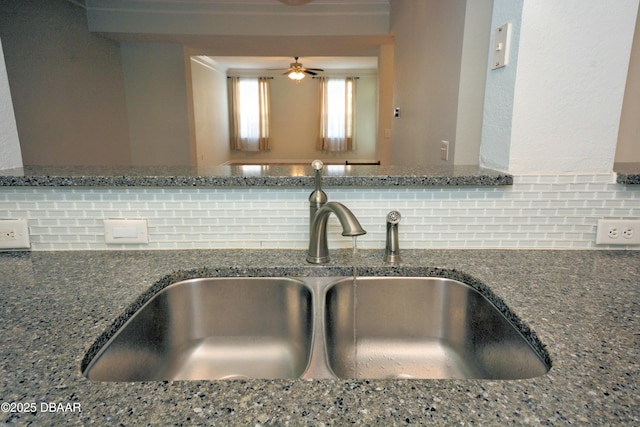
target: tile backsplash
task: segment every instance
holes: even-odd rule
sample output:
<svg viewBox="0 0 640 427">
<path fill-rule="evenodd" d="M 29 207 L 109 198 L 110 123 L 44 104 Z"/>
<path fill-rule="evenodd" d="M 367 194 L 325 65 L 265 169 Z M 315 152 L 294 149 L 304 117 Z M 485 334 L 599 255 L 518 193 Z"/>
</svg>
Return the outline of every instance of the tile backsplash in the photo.
<svg viewBox="0 0 640 427">
<path fill-rule="evenodd" d="M 308 241 L 308 198 L 311 188 L 131 188 L 5 187 L 0 190 L 0 218 L 27 218 L 30 229 L 32 250 L 97 250 L 114 249 L 283 248 L 306 249 Z M 385 243 L 385 217 L 389 210 L 397 209 L 403 214 L 400 226 L 400 248 L 474 248 L 640 249 L 636 246 L 611 247 L 595 245 L 596 222 L 600 218 L 640 218 L 640 186 L 625 186 L 614 183 L 614 175 L 514 176 L 514 186 L 487 187 L 397 188 L 325 188 L 330 200 L 342 202 L 354 212 L 368 233 L 358 238 L 358 247 L 368 249 L 383 248 Z M 103 220 L 109 218 L 148 219 L 149 244 L 105 245 Z M 352 239 L 340 236 L 341 228 L 333 216 L 330 220 L 329 248 L 352 247 Z"/>
</svg>

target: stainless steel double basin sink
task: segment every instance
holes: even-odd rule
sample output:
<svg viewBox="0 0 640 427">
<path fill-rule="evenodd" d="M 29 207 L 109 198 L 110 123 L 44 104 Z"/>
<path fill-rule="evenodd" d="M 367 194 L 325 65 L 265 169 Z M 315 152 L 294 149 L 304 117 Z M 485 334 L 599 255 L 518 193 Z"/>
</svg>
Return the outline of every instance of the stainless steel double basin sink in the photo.
<svg viewBox="0 0 640 427">
<path fill-rule="evenodd" d="M 153 296 L 108 340 L 89 362 L 83 372 L 88 379 L 102 381 L 122 381 L 317 378 L 384 379 L 401 378 L 433 379 L 452 378 L 519 379 L 544 375 L 551 367 L 543 346 L 536 347 L 495 305 L 473 287 L 452 279 L 433 277 L 407 277 L 277 278 L 261 277 L 257 278 L 206 278 L 185 280 L 168 286 Z"/>
</svg>

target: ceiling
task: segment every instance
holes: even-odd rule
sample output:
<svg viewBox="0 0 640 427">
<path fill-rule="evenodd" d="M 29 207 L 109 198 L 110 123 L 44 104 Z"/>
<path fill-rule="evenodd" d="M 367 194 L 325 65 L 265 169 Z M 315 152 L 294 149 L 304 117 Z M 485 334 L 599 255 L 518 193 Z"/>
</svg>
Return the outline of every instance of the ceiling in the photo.
<svg viewBox="0 0 640 427">
<path fill-rule="evenodd" d="M 231 70 L 251 70 L 286 69 L 294 60 L 293 56 L 299 56 L 304 67 L 331 70 L 376 70 L 380 45 L 392 43 L 392 36 L 384 31 L 377 35 L 367 31 L 346 35 L 336 28 L 348 22 L 347 28 L 359 28 L 360 23 L 377 16 L 388 16 L 389 0 L 312 0 L 305 5 L 286 5 L 296 0 L 67 0 L 88 10 L 90 30 L 124 43 L 158 43 L 183 44 L 191 56 L 209 56 L 224 68 Z M 321 20 L 330 35 L 311 34 L 305 30 Z M 92 29 L 90 24 L 97 22 L 111 22 L 112 28 Z M 249 29 L 267 33 L 246 35 L 241 31 L 250 23 Z M 118 27 L 120 22 L 138 22 L 132 27 Z M 334 16 L 341 24 L 335 26 L 333 21 L 323 21 Z M 143 24 L 150 22 L 160 25 L 151 29 Z M 175 30 L 174 25 L 183 25 L 189 21 L 189 26 Z M 295 35 L 287 34 L 298 24 Z M 277 21 L 277 16 L 285 17 L 285 21 Z"/>
</svg>

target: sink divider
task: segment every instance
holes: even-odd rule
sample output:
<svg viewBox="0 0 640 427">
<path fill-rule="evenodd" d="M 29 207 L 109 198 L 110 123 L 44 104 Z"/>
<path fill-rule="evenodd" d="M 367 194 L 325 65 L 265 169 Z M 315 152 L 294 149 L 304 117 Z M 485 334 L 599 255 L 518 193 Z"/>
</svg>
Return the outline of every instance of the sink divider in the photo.
<svg viewBox="0 0 640 427">
<path fill-rule="evenodd" d="M 328 360 L 328 355 L 326 347 L 325 326 L 325 307 L 326 301 L 325 297 L 326 291 L 330 285 L 343 277 L 305 277 L 304 280 L 306 285 L 311 289 L 313 296 L 313 307 L 315 319 L 312 343 L 312 348 L 310 360 L 307 368 L 301 377 L 303 379 L 336 379 L 337 375 L 331 370 Z"/>
</svg>

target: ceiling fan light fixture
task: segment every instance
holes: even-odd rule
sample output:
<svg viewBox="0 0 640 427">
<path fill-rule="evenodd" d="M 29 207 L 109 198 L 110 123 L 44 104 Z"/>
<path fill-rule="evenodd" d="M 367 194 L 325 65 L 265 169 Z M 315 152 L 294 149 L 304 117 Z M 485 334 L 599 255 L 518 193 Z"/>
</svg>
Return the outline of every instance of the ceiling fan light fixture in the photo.
<svg viewBox="0 0 640 427">
<path fill-rule="evenodd" d="M 293 80 L 298 81 L 302 80 L 305 76 L 304 72 L 293 70 L 288 75 L 289 78 Z"/>
</svg>

